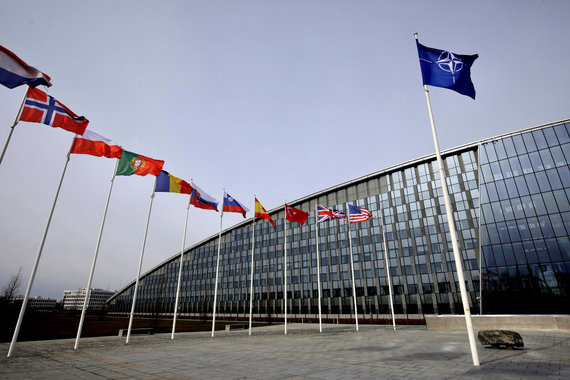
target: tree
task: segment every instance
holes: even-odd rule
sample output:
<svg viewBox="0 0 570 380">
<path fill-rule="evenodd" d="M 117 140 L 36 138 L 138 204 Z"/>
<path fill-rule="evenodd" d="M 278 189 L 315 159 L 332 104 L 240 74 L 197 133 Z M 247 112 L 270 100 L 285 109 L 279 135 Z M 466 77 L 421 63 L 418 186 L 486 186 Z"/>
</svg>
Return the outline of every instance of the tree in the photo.
<svg viewBox="0 0 570 380">
<path fill-rule="evenodd" d="M 2 290 L 2 296 L 6 301 L 10 301 L 16 296 L 19 289 L 21 285 L 22 279 L 21 273 L 22 271 L 22 267 L 20 267 L 18 273 L 12 275 L 6 286 Z"/>
</svg>

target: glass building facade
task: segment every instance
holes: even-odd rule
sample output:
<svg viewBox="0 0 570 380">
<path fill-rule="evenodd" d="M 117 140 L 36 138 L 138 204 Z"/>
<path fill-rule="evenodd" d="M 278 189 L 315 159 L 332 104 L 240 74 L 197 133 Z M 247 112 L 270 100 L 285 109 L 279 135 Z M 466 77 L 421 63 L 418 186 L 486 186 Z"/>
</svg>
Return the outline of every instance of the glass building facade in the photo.
<svg viewBox="0 0 570 380">
<path fill-rule="evenodd" d="M 285 213 L 282 207 L 269 212 L 276 224 L 276 230 L 266 221 L 247 220 L 222 232 L 217 313 L 222 317 L 245 317 L 249 316 L 250 279 L 253 227 L 255 232 L 253 311 L 256 318 L 273 318 L 283 316 L 286 290 L 290 317 L 315 318 L 318 314 L 318 269 L 322 290 L 322 311 L 324 318 L 349 318 L 354 315 L 349 243 L 352 238 L 357 310 L 360 318 L 370 319 L 387 318 L 390 314 L 388 275 L 392 283 L 394 310 L 397 317 L 420 318 L 424 314 L 462 314 L 461 299 L 435 156 L 428 156 L 371 174 L 302 198 L 289 204 L 311 213 L 306 225 L 284 221 Z M 570 205 L 570 175 L 568 164 L 570 157 L 570 119 L 481 141 L 443 152 L 448 188 L 452 203 L 472 314 L 523 313 L 527 314 L 566 313 L 570 308 Z M 218 239 L 216 235 L 187 249 L 184 254 L 179 312 L 187 316 L 204 317 L 212 314 Z M 180 258 L 179 253 L 142 275 L 139 285 L 136 312 L 152 314 L 173 314 Z M 317 228 L 314 212 L 317 204 L 346 211 L 348 203 L 355 204 L 373 211 L 374 219 L 349 225 L 341 220 L 319 223 L 318 228 L 319 258 L 317 258 Z M 110 312 L 130 312 L 134 281 L 108 300 Z M 285 232 L 286 236 L 287 268 L 284 268 Z M 287 289 L 283 288 L 286 275 Z"/>
</svg>

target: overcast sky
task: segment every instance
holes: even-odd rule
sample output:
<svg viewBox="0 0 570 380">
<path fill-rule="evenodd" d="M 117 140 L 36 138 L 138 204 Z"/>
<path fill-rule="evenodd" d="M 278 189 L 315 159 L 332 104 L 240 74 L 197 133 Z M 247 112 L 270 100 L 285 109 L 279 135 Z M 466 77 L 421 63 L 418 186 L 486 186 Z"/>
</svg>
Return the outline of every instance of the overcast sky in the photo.
<svg viewBox="0 0 570 380">
<path fill-rule="evenodd" d="M 445 89 L 431 88 L 430 95 L 442 149 L 570 117 L 570 2 L 566 0 L 520 1 L 321 1 L 313 0 L 207 1 L 21 1 L 0 0 L 0 43 L 28 63 L 51 76 L 53 85 L 47 92 L 90 122 L 89 129 L 117 142 L 128 150 L 165 161 L 164 170 L 196 184 L 220 201 L 223 189 L 252 209 L 254 193 L 267 210 L 337 184 L 434 152 L 413 32 L 418 32 L 422 44 L 462 54 L 480 54 L 471 71 L 477 94 L 476 101 Z M 0 287 L 22 266 L 24 294 L 73 135 L 44 125 L 21 122 L 17 126 L 0 169 Z M 72 155 L 31 294 L 61 299 L 63 290 L 86 286 L 115 160 L 84 155 Z M 116 178 L 92 286 L 117 291 L 135 278 L 154 178 L 134 176 Z M 180 251 L 188 196 L 159 192 L 154 201 L 143 267 L 144 272 Z M 218 232 L 220 214 L 191 207 L 187 247 Z M 0 142 L 3 146 L 26 90 L 24 86 L 14 89 L 0 88 Z M 240 214 L 225 214 L 225 229 L 243 220 Z"/>
</svg>

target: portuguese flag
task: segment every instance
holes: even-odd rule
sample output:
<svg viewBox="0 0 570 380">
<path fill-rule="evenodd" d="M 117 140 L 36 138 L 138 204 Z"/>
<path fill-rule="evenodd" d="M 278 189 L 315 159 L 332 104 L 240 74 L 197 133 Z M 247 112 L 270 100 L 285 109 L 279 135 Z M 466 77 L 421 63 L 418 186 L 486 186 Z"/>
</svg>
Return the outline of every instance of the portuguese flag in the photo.
<svg viewBox="0 0 570 380">
<path fill-rule="evenodd" d="M 120 158 L 117 170 L 116 175 L 129 176 L 134 174 L 144 176 L 151 174 L 155 176 L 159 175 L 164 164 L 163 160 L 157 160 L 134 153 L 125 150 L 124 149 Z"/>
</svg>

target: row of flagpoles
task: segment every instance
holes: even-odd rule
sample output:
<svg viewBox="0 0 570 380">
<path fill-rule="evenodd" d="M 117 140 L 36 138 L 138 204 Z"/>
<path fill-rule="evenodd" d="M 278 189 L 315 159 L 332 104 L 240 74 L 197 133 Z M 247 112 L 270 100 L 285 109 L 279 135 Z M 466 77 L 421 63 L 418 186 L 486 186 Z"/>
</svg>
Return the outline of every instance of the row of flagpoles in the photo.
<svg viewBox="0 0 570 380">
<path fill-rule="evenodd" d="M 97 242 L 75 345 L 77 349 L 89 297 L 92 278 L 114 179 L 118 175 L 155 175 L 155 185 L 151 198 L 134 291 L 126 343 L 129 341 L 148 228 L 155 192 L 162 191 L 190 194 L 190 204 L 200 208 L 217 210 L 217 201 L 198 188 L 193 182 L 189 183 L 162 170 L 164 162 L 124 150 L 112 141 L 86 129 L 89 122 L 85 117 L 77 115 L 57 100 L 35 87 L 39 85 L 51 86 L 51 77 L 27 64 L 8 49 L 0 46 L 0 83 L 10 89 L 25 84 L 30 86 L 25 96 L 0 157 L 1 164 L 14 129 L 19 121 L 33 122 L 61 128 L 76 134 L 68 155 L 32 271 L 9 351 L 8 358 L 12 355 L 49 226 L 71 153 L 84 154 L 118 159 L 112 179 Z M 475 99 L 475 90 L 470 77 L 470 69 L 478 55 L 461 55 L 438 49 L 430 48 L 420 44 L 416 32 L 415 37 L 436 154 L 450 232 L 473 361 L 475 366 L 479 366 L 463 272 L 463 268 L 458 246 L 451 204 L 448 193 L 429 95 L 428 85 L 447 88 Z M 317 248 L 318 244 L 318 223 L 337 218 L 347 218 L 349 223 L 360 222 L 371 216 L 367 210 L 350 205 L 347 215 L 339 211 L 317 205 Z M 224 189 L 224 201 L 220 218 L 220 228 L 214 300 L 214 312 L 212 326 L 212 337 L 214 335 L 223 212 L 241 212 L 245 218 L 247 208 L 227 194 Z M 188 216 L 187 211 L 181 254 L 172 336 L 174 337 Z M 275 224 L 255 196 L 255 213 L 253 229 L 255 235 L 255 220 L 268 219 L 275 229 Z M 251 335 L 255 236 L 253 236 L 250 284 L 250 306 L 249 333 Z M 356 326 L 358 331 L 358 320 L 352 256 L 352 240 L 349 235 L 351 267 L 353 280 L 352 285 Z M 319 326 L 321 332 L 320 289 L 320 263 L 317 269 L 319 289 Z M 290 221 L 288 211 L 304 213 L 285 204 L 286 218 Z M 392 298 L 390 293 L 392 316 L 394 322 Z M 307 220 L 302 220 L 291 220 L 302 224 Z M 287 317 L 285 310 L 285 334 Z M 285 287 L 285 309 L 287 291 Z"/>
</svg>

